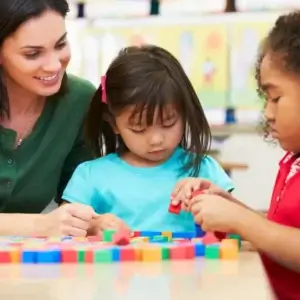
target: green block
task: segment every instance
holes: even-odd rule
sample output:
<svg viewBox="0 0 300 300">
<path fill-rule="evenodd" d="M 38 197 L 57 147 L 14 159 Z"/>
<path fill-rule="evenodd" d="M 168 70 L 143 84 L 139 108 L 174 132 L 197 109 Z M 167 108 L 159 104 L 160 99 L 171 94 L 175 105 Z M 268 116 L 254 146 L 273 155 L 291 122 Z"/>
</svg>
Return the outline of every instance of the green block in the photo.
<svg viewBox="0 0 300 300">
<path fill-rule="evenodd" d="M 116 232 L 116 230 L 104 230 L 103 235 L 103 241 L 108 242 L 112 242 L 113 238 L 113 236 Z"/>
<path fill-rule="evenodd" d="M 154 236 L 151 241 L 154 242 L 168 242 L 169 240 L 167 236 Z"/>
<path fill-rule="evenodd" d="M 85 250 L 83 249 L 78 249 L 77 252 L 77 262 L 80 263 L 84 263 L 85 261 Z"/>
<path fill-rule="evenodd" d="M 205 257 L 208 259 L 218 259 L 220 257 L 220 253 L 219 246 L 218 244 L 209 244 L 211 245 L 206 245 L 205 250 Z"/>
<path fill-rule="evenodd" d="M 237 234 L 228 234 L 228 238 L 230 239 L 234 239 L 238 240 L 239 248 L 241 248 L 242 241 L 240 236 Z"/>
<path fill-rule="evenodd" d="M 168 246 L 163 246 L 161 250 L 162 260 L 168 260 L 170 257 L 170 248 L 166 247 Z"/>
<path fill-rule="evenodd" d="M 97 263 L 105 263 L 112 262 L 112 251 L 108 249 L 96 249 L 94 253 L 94 262 Z"/>
</svg>

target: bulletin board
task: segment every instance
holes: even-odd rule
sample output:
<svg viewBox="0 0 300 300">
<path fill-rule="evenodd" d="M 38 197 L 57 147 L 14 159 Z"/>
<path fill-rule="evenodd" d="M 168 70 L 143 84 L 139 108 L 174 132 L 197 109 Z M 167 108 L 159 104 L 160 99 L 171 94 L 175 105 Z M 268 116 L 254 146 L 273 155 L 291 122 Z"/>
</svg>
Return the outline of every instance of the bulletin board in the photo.
<svg viewBox="0 0 300 300">
<path fill-rule="evenodd" d="M 247 23 L 239 22 L 239 24 L 230 24 L 229 29 L 229 34 L 231 38 L 230 43 L 230 101 L 231 105 L 238 109 L 258 110 L 262 108 L 262 103 L 257 94 L 257 87 L 255 79 L 255 68 L 259 47 L 263 39 L 267 34 L 273 23 L 269 22 L 259 22 L 248 22 Z"/>
</svg>

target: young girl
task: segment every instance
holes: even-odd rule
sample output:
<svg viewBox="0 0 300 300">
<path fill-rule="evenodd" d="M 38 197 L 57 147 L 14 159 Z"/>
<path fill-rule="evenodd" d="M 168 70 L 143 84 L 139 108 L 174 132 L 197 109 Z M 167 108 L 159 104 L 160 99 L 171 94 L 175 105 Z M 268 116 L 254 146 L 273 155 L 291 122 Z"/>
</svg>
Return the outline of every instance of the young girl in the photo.
<svg viewBox="0 0 300 300">
<path fill-rule="evenodd" d="M 93 99 L 87 118 L 87 136 L 98 159 L 81 164 L 75 172 L 62 197 L 67 202 L 86 204 L 92 206 L 99 215 L 90 230 L 94 233 L 97 229 L 127 227 L 132 230 L 171 231 L 194 231 L 194 222 L 190 212 L 183 212 L 178 216 L 168 212 L 171 193 L 178 180 L 189 176 L 207 178 L 227 191 L 233 189 L 232 182 L 216 161 L 206 155 L 209 148 L 211 135 L 209 126 L 198 98 L 190 82 L 178 61 L 167 50 L 154 46 L 144 46 L 140 47 L 129 47 L 122 50 L 109 67 Z"/>
<path fill-rule="evenodd" d="M 263 44 L 257 66 L 257 81 L 260 93 L 265 96 L 266 102 L 265 114 L 268 133 L 279 142 L 280 146 L 287 152 L 279 165 L 279 170 L 275 184 L 267 219 L 242 205 L 228 194 L 217 188 L 217 193 L 210 191 L 210 182 L 197 180 L 197 184 L 202 186 L 210 192 L 193 198 L 189 204 L 196 222 L 202 225 L 203 230 L 235 232 L 239 234 L 246 240 L 250 241 L 259 251 L 272 287 L 278 299 L 283 300 L 300 300 L 300 294 L 300 120 L 299 116 L 300 110 L 300 11 L 279 17 L 279 18 Z M 185 194 L 190 193 L 191 183 L 186 181 L 178 185 L 175 195 L 176 200 L 189 202 Z M 253 186 L 254 195 L 259 193 Z M 232 200 L 227 202 L 226 198 Z"/>
</svg>

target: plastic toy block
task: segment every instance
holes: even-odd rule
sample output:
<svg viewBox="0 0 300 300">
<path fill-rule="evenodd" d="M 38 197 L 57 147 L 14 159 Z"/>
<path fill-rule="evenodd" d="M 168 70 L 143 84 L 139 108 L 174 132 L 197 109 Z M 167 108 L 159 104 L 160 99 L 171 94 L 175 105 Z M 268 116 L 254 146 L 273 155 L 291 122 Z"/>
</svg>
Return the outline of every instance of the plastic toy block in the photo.
<svg viewBox="0 0 300 300">
<path fill-rule="evenodd" d="M 124 247 L 120 249 L 120 261 L 135 261 L 136 259 L 136 252 L 134 248 Z"/>
<path fill-rule="evenodd" d="M 103 241 L 108 242 L 112 242 L 113 240 L 113 235 L 117 232 L 114 230 L 104 230 L 103 233 Z"/>
<path fill-rule="evenodd" d="M 162 261 L 163 260 L 168 260 L 170 257 L 170 249 L 169 245 L 162 245 L 161 250 Z"/>
<path fill-rule="evenodd" d="M 196 224 L 195 225 L 195 233 L 196 237 L 202 237 L 206 234 L 205 231 L 203 231 L 200 225 Z"/>
<path fill-rule="evenodd" d="M 145 261 L 158 261 L 162 260 L 162 253 L 161 248 L 157 247 L 150 246 L 146 246 L 146 247 L 142 249 L 142 260 Z"/>
<path fill-rule="evenodd" d="M 133 236 L 131 237 L 140 237 L 141 236 L 141 232 L 139 231 L 133 231 Z"/>
<path fill-rule="evenodd" d="M 216 237 L 214 234 L 215 233 L 207 232 L 205 236 L 204 236 L 202 240 L 205 245 L 213 244 L 218 243 L 219 243 L 219 239 L 217 238 Z"/>
<path fill-rule="evenodd" d="M 37 251 L 36 256 L 36 262 L 42 264 L 54 263 L 58 263 L 61 261 L 60 252 L 58 249 L 45 249 Z"/>
<path fill-rule="evenodd" d="M 232 240 L 224 240 L 221 242 L 220 251 L 220 257 L 223 259 L 234 260 L 238 259 L 239 253 L 239 247 L 237 242 L 233 242 L 233 238 Z"/>
<path fill-rule="evenodd" d="M 85 252 L 84 258 L 84 262 L 87 263 L 93 263 L 94 261 L 94 249 L 90 248 L 87 248 Z"/>
<path fill-rule="evenodd" d="M 242 240 L 240 236 L 236 234 L 228 234 L 228 238 L 230 239 L 234 239 L 238 241 L 239 248 L 241 248 L 242 242 Z"/>
<path fill-rule="evenodd" d="M 92 243 L 94 242 L 98 242 L 101 241 L 101 238 L 98 236 L 89 236 L 88 235 L 87 240 Z"/>
<path fill-rule="evenodd" d="M 8 248 L 4 249 L 0 249 L 0 264 L 11 263 L 11 257 L 10 252 Z"/>
<path fill-rule="evenodd" d="M 95 249 L 94 252 L 94 262 L 97 263 L 105 263 L 112 262 L 113 258 L 112 257 L 112 253 L 111 249 L 99 248 L 101 249 Z"/>
<path fill-rule="evenodd" d="M 128 245 L 130 242 L 130 232 L 126 231 L 120 231 L 116 232 L 113 236 L 113 243 L 116 245 Z"/>
<path fill-rule="evenodd" d="M 205 255 L 205 245 L 203 243 L 197 242 L 195 244 L 195 255 L 196 257 L 200 257 Z"/>
<path fill-rule="evenodd" d="M 20 249 L 16 248 L 12 248 L 11 250 L 10 248 L 10 255 L 11 263 L 19 263 L 20 261 L 21 256 Z"/>
<path fill-rule="evenodd" d="M 135 255 L 136 260 L 141 261 L 143 257 L 143 247 L 141 245 L 137 245 L 137 247 L 134 247 Z"/>
<path fill-rule="evenodd" d="M 184 246 L 180 245 L 180 246 L 171 247 L 170 250 L 170 259 L 175 260 L 182 260 L 186 258 L 186 248 Z"/>
<path fill-rule="evenodd" d="M 24 264 L 32 264 L 36 262 L 36 251 L 31 249 L 23 249 L 21 256 L 23 265 Z"/>
<path fill-rule="evenodd" d="M 169 238 L 166 236 L 156 236 L 151 239 L 151 243 L 164 243 L 169 241 Z"/>
<path fill-rule="evenodd" d="M 175 205 L 171 203 L 170 204 L 168 210 L 169 212 L 173 214 L 178 214 L 176 215 L 180 214 L 181 210 L 181 202 L 180 202 L 176 205 Z"/>
<path fill-rule="evenodd" d="M 215 234 L 216 238 L 220 239 L 218 240 L 220 241 L 226 238 L 226 233 L 222 232 L 214 232 L 214 236 Z"/>
<path fill-rule="evenodd" d="M 80 248 L 78 249 L 77 250 L 77 262 L 80 263 L 85 263 L 85 250 L 84 248 Z"/>
<path fill-rule="evenodd" d="M 131 243 L 147 243 L 149 242 L 149 238 L 147 237 L 135 237 L 131 239 Z"/>
<path fill-rule="evenodd" d="M 141 231 L 140 234 L 141 237 L 146 237 L 151 238 L 156 236 L 161 235 L 161 232 L 153 231 Z"/>
<path fill-rule="evenodd" d="M 187 239 L 191 239 L 196 237 L 195 232 L 176 232 L 172 233 L 173 240 L 174 239 L 178 238 Z"/>
<path fill-rule="evenodd" d="M 112 255 L 112 261 L 116 262 L 119 261 L 120 261 L 120 248 L 116 247 L 111 249 Z"/>
<path fill-rule="evenodd" d="M 185 247 L 186 255 L 185 259 L 186 258 L 187 259 L 191 259 L 195 258 L 195 248 L 193 244 L 186 244 L 182 247 Z"/>
<path fill-rule="evenodd" d="M 75 249 L 69 248 L 62 248 L 61 253 L 61 262 L 64 263 L 77 263 L 77 251 Z"/>
<path fill-rule="evenodd" d="M 171 241 L 172 239 L 172 232 L 162 232 L 161 235 L 167 237 L 168 237 L 168 241 Z"/>
<path fill-rule="evenodd" d="M 208 259 L 218 259 L 220 256 L 220 248 L 219 244 L 208 244 L 210 245 L 206 245 L 205 250 L 205 257 Z"/>
</svg>

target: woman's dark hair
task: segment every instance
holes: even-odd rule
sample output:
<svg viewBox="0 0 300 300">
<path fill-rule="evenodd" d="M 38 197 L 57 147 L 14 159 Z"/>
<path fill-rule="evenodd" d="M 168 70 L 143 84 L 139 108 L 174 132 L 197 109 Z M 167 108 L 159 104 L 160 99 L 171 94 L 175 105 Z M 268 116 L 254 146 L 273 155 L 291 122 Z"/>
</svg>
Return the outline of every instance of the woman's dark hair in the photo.
<svg viewBox="0 0 300 300">
<path fill-rule="evenodd" d="M 69 7 L 66 0 L 0 0 L 0 48 L 1 48 L 6 38 L 12 35 L 22 24 L 31 19 L 40 17 L 44 13 L 49 10 L 54 11 L 65 17 L 69 11 Z M 3 78 L 3 71 L 0 63 L 0 118 L 9 117 L 9 105 L 7 92 Z M 66 90 L 67 79 L 65 75 L 60 92 L 62 92 Z"/>
<path fill-rule="evenodd" d="M 300 10 L 280 16 L 276 21 L 275 24 L 261 44 L 258 55 L 256 65 L 256 72 L 255 76 L 257 84 L 257 90 L 259 97 L 265 101 L 265 95 L 262 89 L 261 84 L 260 70 L 262 61 L 267 54 L 271 56 L 273 61 L 278 64 L 278 67 L 292 74 L 299 76 L 300 74 Z M 261 125 L 262 125 L 262 129 L 265 134 L 265 137 L 269 137 L 268 126 L 264 119 Z"/>
<path fill-rule="evenodd" d="M 141 121 L 142 113 L 146 115 L 148 125 L 153 124 L 154 113 L 157 109 L 161 118 L 166 104 L 173 104 L 184 120 L 185 132 L 180 145 L 190 153 L 188 161 L 185 165 L 185 170 L 191 170 L 193 175 L 197 175 L 200 169 L 201 160 L 210 148 L 211 136 L 210 128 L 199 100 L 189 80 L 177 59 L 167 51 L 157 46 L 148 45 L 140 47 L 128 47 L 120 51 L 107 70 L 105 87 L 107 99 L 107 104 L 102 102 L 102 86 L 100 85 L 93 98 L 87 118 L 86 127 L 87 138 L 97 157 L 116 152 L 121 154 L 128 150 L 122 138 L 115 134 L 111 125 L 117 115 L 126 107 L 135 106 L 133 116 L 138 116 Z"/>
</svg>

